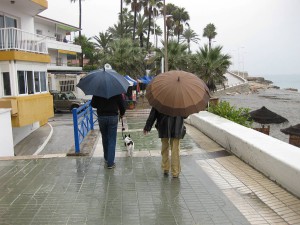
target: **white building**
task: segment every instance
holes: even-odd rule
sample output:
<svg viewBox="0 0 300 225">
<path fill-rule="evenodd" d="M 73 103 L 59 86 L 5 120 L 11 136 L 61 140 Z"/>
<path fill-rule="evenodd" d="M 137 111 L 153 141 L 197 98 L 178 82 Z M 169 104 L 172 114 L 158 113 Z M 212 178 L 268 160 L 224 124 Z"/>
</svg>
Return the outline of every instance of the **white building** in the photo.
<svg viewBox="0 0 300 225">
<path fill-rule="evenodd" d="M 9 146 L 14 146 L 33 131 L 47 122 L 49 118 L 54 116 L 53 109 L 53 99 L 49 92 L 49 88 L 59 90 L 62 86 L 66 86 L 66 81 L 75 85 L 78 79 L 76 75 L 83 69 L 77 66 L 68 65 L 67 59 L 67 55 L 81 53 L 81 47 L 69 42 L 63 42 L 64 37 L 69 36 L 71 32 L 78 31 L 76 27 L 43 17 L 37 15 L 48 8 L 48 0 L 1 0 L 0 5 L 0 108 L 11 108 L 11 123 L 4 123 L 0 124 L 0 141 L 3 136 L 7 137 L 7 132 L 12 132 L 12 138 L 4 138 Z M 0 148 L 0 156 L 14 154 L 13 149 L 6 150 Z M 6 118 L 7 110 L 3 110 L 0 117 Z M 68 83 L 66 88 L 72 88 Z"/>
</svg>

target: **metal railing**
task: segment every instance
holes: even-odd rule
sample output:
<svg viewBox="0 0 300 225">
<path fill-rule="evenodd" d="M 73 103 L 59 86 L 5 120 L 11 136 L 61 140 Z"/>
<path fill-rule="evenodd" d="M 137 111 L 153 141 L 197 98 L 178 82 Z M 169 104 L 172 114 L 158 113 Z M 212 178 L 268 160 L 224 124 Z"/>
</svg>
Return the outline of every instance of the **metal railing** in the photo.
<svg viewBox="0 0 300 225">
<path fill-rule="evenodd" d="M 96 113 L 94 112 L 93 111 L 91 104 L 91 100 L 90 100 L 78 108 L 76 108 L 72 109 L 73 119 L 74 134 L 75 148 L 75 154 L 79 154 L 80 152 L 80 145 L 84 139 L 88 134 L 90 130 L 94 130 L 94 124 L 98 121 Z M 96 117 L 95 121 L 94 119 L 94 114 Z"/>
<path fill-rule="evenodd" d="M 15 28 L 1 28 L 0 31 L 0 51 L 3 50 L 7 51 L 8 50 L 19 50 L 31 52 L 38 53 L 48 54 L 47 43 L 46 37 L 41 35 L 31 33 Z"/>
</svg>

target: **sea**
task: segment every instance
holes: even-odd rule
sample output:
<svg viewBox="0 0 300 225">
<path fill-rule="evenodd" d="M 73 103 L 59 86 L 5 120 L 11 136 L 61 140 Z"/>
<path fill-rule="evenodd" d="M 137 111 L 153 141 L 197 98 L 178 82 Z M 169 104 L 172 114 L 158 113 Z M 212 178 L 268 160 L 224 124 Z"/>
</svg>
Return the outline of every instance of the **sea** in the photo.
<svg viewBox="0 0 300 225">
<path fill-rule="evenodd" d="M 280 89 L 290 88 L 294 88 L 298 89 L 298 92 L 300 92 L 300 74 L 270 74 L 266 75 L 261 75 L 267 80 L 269 80 L 273 82 L 273 85 L 280 87 Z"/>
</svg>

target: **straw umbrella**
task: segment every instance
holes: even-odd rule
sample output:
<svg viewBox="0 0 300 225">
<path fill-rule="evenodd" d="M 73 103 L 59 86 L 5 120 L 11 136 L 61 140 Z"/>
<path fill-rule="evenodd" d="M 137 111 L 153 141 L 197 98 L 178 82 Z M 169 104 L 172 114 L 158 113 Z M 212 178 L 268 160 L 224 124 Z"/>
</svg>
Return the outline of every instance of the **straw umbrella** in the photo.
<svg viewBox="0 0 300 225">
<path fill-rule="evenodd" d="M 290 135 L 289 139 L 289 143 L 298 147 L 300 147 L 300 124 L 296 124 L 298 125 L 291 126 L 287 128 L 283 129 L 281 129 L 279 130 L 285 134 L 289 134 Z"/>
<path fill-rule="evenodd" d="M 286 122 L 288 122 L 289 121 L 285 118 L 271 111 L 264 106 L 262 108 L 250 112 L 250 119 L 251 119 L 256 122 L 262 124 L 262 128 L 253 128 L 256 130 L 266 134 L 269 135 L 270 127 L 271 126 L 266 127 L 263 125 L 268 124 L 278 124 Z"/>
</svg>

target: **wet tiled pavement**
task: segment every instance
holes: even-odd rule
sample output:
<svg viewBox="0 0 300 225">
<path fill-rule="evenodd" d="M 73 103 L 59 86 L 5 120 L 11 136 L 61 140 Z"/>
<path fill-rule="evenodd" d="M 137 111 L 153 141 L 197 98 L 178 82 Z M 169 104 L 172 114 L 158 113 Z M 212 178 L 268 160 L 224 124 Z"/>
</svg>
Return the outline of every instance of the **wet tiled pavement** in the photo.
<svg viewBox="0 0 300 225">
<path fill-rule="evenodd" d="M 281 188 L 249 166 L 230 154 L 193 127 L 188 126 L 187 134 L 181 145 L 181 153 L 182 173 L 178 179 L 163 176 L 160 167 L 160 142 L 154 129 L 149 136 L 144 137 L 141 130 L 148 112 L 129 112 L 127 117 L 125 133 L 130 133 L 135 142 L 135 151 L 133 157 L 127 157 L 122 141 L 121 131 L 118 135 L 116 168 L 111 170 L 105 169 L 103 159 L 101 155 L 101 139 L 97 144 L 93 157 L 69 157 L 57 158 L 12 160 L 0 161 L 0 225 L 23 225 L 30 224 L 34 225 L 51 224 L 82 224 L 133 225 L 137 224 L 148 225 L 186 224 L 190 225 L 199 224 L 207 225 L 214 224 L 300 224 L 300 200 Z"/>
</svg>

